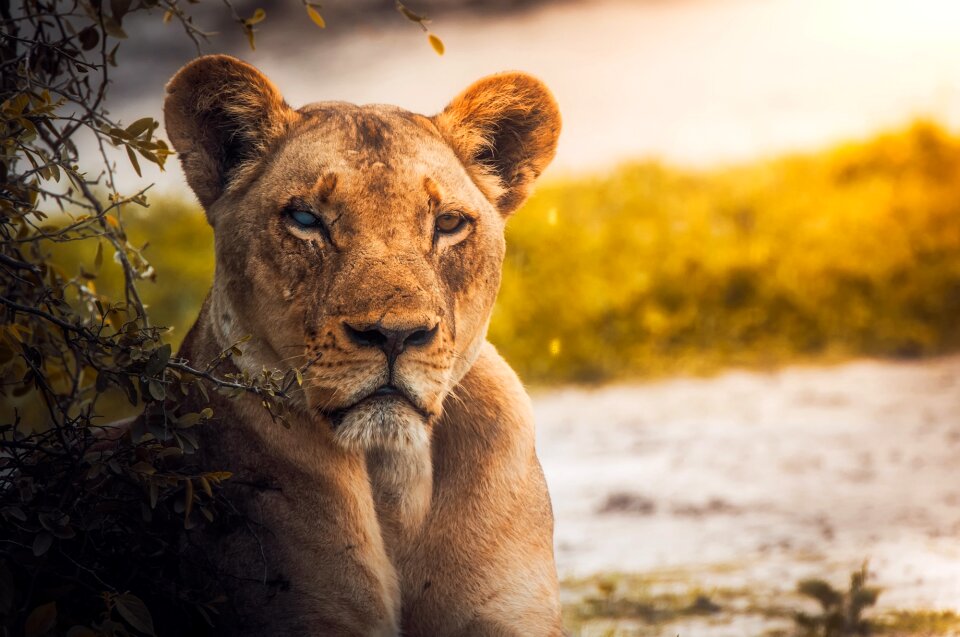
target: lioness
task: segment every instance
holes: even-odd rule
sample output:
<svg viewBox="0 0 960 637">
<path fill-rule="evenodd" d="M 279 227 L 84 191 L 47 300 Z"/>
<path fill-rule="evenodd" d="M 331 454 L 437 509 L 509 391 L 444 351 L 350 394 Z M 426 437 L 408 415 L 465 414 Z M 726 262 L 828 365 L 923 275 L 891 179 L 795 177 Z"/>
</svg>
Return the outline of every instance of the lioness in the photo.
<svg viewBox="0 0 960 637">
<path fill-rule="evenodd" d="M 169 81 L 164 109 L 167 130 L 187 178 L 215 231 L 216 270 L 212 289 L 180 352 L 186 359 L 207 361 L 246 335 L 253 335 L 236 365 L 251 372 L 308 364 L 302 391 L 293 397 L 291 427 L 274 423 L 255 397 L 213 398 L 217 423 L 207 426 L 202 447 L 211 465 L 233 471 L 232 490 L 252 524 L 213 542 L 213 553 L 234 604 L 222 630 L 235 635 L 557 635 L 562 633 L 552 541 L 552 510 L 536 452 L 530 402 L 515 374 L 484 338 L 500 281 L 506 219 L 518 208 L 555 152 L 561 122 L 556 103 L 542 82 L 517 72 L 491 76 L 472 85 L 439 114 L 429 118 L 390 106 L 324 102 L 293 110 L 260 71 L 230 56 L 204 56 L 186 65 Z"/>
</svg>

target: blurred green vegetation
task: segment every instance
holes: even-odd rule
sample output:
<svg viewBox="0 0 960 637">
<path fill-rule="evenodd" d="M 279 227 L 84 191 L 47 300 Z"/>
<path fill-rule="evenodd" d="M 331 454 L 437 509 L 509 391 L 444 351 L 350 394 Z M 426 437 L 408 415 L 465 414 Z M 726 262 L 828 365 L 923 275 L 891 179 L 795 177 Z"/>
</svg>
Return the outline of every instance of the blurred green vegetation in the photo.
<svg viewBox="0 0 960 637">
<path fill-rule="evenodd" d="M 937 354 L 960 348 L 960 139 L 931 123 L 919 122 L 906 129 L 814 154 L 790 157 L 708 172 L 681 171 L 650 163 L 623 166 L 609 175 L 543 184 L 510 226 L 504 280 L 490 336 L 524 379 L 536 382 L 589 382 L 625 377 L 707 372 L 727 365 L 772 365 L 795 361 L 865 355 L 903 357 Z"/>
<path fill-rule="evenodd" d="M 122 207 L 124 226 L 131 244 L 135 246 L 153 267 L 154 277 L 140 283 L 140 292 L 150 316 L 151 324 L 170 328 L 166 340 L 177 347 L 194 321 L 213 280 L 214 264 L 213 234 L 200 207 L 191 199 L 152 195 L 148 209 L 128 203 Z M 50 245 L 51 261 L 67 273 L 79 272 L 96 273 L 96 279 L 86 285 L 95 285 L 98 293 L 106 295 L 116 301 L 122 298 L 123 272 L 119 264 L 101 256 L 101 266 L 97 268 L 97 244 L 91 240 Z M 103 255 L 112 254 L 104 244 Z"/>
<path fill-rule="evenodd" d="M 677 373 L 702 373 L 732 365 L 762 366 L 854 356 L 912 357 L 960 350 L 960 139 L 928 121 L 906 129 L 818 153 L 759 162 L 727 169 L 697 172 L 644 163 L 623 166 L 606 175 L 545 182 L 508 226 L 508 259 L 489 337 L 525 380 L 536 383 L 589 382 Z M 197 205 L 185 200 L 155 197 L 149 210 L 125 210 L 126 225 L 135 246 L 149 242 L 143 253 L 154 265 L 158 280 L 141 287 L 154 323 L 173 327 L 169 340 L 177 345 L 191 324 L 213 277 L 212 235 Z M 88 271 L 94 269 L 94 246 L 57 246 L 55 260 L 70 272 L 79 260 Z M 118 288 L 119 266 L 105 262 L 95 283 L 102 293 Z"/>
<path fill-rule="evenodd" d="M 153 267 L 146 272 L 152 276 L 139 283 L 139 291 L 149 315 L 151 325 L 166 328 L 163 339 L 176 350 L 194 321 L 213 280 L 214 263 L 213 232 L 198 204 L 184 197 L 152 196 L 148 209 L 134 204 L 124 204 L 119 209 L 129 241 Z M 101 247 L 94 239 L 59 243 L 46 242 L 42 246 L 49 254 L 48 264 L 61 269 L 63 278 L 77 277 L 77 282 L 116 302 L 123 300 L 123 270 L 120 264 L 107 257 L 114 252 L 104 241 Z M 98 397 L 96 422 L 100 423 L 140 414 L 143 405 L 132 406 L 124 392 L 112 384 Z M 8 411 L 16 408 L 27 422 L 46 423 L 45 408 L 37 395 L 30 393 L 21 398 L 7 400 L 0 412 L 10 418 Z M 79 302 L 76 294 L 68 290 L 68 299 L 75 304 Z"/>
</svg>

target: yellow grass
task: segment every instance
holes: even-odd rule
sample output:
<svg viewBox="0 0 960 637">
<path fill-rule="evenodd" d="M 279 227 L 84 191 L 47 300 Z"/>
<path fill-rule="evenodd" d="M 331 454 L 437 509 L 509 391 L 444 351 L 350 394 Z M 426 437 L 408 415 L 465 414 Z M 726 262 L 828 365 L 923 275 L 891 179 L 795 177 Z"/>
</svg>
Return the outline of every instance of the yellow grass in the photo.
<svg viewBox="0 0 960 637">
<path fill-rule="evenodd" d="M 510 223 L 503 285 L 489 335 L 526 381 L 549 383 L 709 371 L 726 365 L 769 365 L 804 360 L 866 355 L 899 357 L 936 354 L 960 348 L 960 139 L 932 124 L 920 122 L 907 129 L 810 155 L 781 158 L 723 170 L 691 172 L 649 163 L 626 165 L 608 175 L 546 182 Z M 194 203 L 156 198 L 146 213 L 126 212 L 133 244 L 150 243 L 144 253 L 157 269 L 157 281 L 141 286 L 155 323 L 173 326 L 170 341 L 178 343 L 195 316 L 213 274 L 211 231 Z M 57 258 L 67 271 L 93 268 L 95 246 L 70 245 L 57 248 Z M 115 289 L 119 269 L 106 258 L 96 283 L 100 291 Z"/>
</svg>

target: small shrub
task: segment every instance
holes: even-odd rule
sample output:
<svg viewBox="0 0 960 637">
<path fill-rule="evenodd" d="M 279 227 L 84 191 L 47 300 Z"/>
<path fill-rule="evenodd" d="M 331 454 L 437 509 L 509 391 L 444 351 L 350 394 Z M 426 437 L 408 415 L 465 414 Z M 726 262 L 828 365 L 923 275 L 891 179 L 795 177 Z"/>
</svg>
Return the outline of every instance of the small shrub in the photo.
<svg viewBox="0 0 960 637">
<path fill-rule="evenodd" d="M 878 588 L 867 586 L 868 573 L 866 565 L 851 575 L 849 589 L 845 591 L 837 590 L 824 580 L 812 579 L 801 581 L 797 587 L 798 593 L 817 602 L 820 606 L 820 612 L 816 614 L 798 612 L 795 617 L 798 637 L 852 637 L 872 634 L 875 628 L 873 622 L 863 616 L 864 611 L 875 605 L 880 593 Z"/>
</svg>

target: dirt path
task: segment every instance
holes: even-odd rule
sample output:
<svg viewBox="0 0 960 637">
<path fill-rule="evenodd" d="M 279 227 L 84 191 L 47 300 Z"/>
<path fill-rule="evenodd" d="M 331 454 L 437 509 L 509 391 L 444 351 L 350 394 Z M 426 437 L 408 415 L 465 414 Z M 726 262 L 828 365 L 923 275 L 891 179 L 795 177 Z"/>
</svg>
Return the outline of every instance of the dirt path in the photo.
<svg viewBox="0 0 960 637">
<path fill-rule="evenodd" d="M 960 356 L 918 363 L 857 362 L 834 367 L 793 368 L 773 373 L 731 372 L 712 379 L 682 379 L 593 390 L 570 389 L 535 395 L 539 451 L 555 506 L 557 559 L 562 576 L 607 572 L 681 572 L 697 586 L 791 591 L 799 577 L 824 576 L 841 583 L 866 558 L 884 590 L 881 607 L 960 609 Z"/>
</svg>

